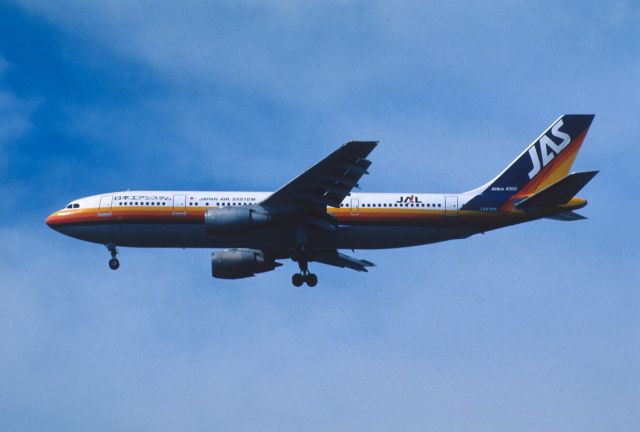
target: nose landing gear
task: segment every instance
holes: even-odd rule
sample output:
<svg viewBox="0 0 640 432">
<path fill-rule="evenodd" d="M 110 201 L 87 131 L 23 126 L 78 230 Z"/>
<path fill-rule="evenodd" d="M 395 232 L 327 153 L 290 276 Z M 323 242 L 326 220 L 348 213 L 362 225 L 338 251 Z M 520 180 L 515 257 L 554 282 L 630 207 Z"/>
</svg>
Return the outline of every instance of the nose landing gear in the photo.
<svg viewBox="0 0 640 432">
<path fill-rule="evenodd" d="M 118 269 L 120 265 L 119 261 L 116 257 L 118 253 L 116 246 L 112 243 L 105 244 L 111 255 L 111 259 L 108 261 L 110 269 L 114 270 Z"/>
</svg>

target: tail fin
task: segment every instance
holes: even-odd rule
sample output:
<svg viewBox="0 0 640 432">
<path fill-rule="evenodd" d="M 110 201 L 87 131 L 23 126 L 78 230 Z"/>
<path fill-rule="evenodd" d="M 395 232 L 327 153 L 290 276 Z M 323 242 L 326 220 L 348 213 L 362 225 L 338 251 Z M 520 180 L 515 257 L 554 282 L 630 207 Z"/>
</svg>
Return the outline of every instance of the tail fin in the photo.
<svg viewBox="0 0 640 432">
<path fill-rule="evenodd" d="M 518 201 L 539 191 L 567 176 L 579 149 L 593 120 L 594 115 L 564 115 L 558 119 L 514 160 L 511 164 L 496 177 L 488 183 L 474 191 L 479 193 L 463 206 L 462 210 L 479 210 L 485 208 L 496 210 L 513 210 L 514 201 Z"/>
</svg>

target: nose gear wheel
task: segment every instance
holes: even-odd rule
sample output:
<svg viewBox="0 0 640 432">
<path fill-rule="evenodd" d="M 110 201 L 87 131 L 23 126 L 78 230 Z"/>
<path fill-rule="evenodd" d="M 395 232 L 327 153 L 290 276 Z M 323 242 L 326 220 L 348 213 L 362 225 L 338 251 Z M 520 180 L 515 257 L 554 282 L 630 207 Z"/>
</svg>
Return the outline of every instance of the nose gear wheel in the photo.
<svg viewBox="0 0 640 432">
<path fill-rule="evenodd" d="M 105 245 L 110 253 L 111 254 L 111 258 L 108 263 L 110 268 L 110 269 L 114 270 L 118 269 L 120 265 L 119 261 L 116 256 L 117 256 L 118 252 L 116 247 L 114 243 L 109 243 Z"/>
</svg>

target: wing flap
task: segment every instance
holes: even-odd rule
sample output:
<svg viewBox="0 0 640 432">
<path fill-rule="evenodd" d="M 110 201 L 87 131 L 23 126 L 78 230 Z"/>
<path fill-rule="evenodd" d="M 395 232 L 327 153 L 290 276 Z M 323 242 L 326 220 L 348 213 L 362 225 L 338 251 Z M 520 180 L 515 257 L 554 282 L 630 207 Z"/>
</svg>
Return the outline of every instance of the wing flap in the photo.
<svg viewBox="0 0 640 432">
<path fill-rule="evenodd" d="M 367 260 L 362 260 L 340 253 L 335 250 L 331 251 L 318 251 L 312 260 L 325 264 L 343 268 L 349 268 L 361 272 L 368 272 L 367 267 L 375 266 L 375 264 Z"/>
</svg>

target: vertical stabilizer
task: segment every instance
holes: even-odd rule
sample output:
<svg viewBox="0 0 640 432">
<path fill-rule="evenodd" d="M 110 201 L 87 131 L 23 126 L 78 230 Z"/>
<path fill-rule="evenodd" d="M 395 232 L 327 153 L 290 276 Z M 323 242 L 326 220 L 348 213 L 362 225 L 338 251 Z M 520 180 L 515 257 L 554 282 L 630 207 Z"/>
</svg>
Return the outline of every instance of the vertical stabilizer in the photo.
<svg viewBox="0 0 640 432">
<path fill-rule="evenodd" d="M 551 126 L 521 153 L 513 162 L 496 177 L 488 183 L 477 190 L 478 194 L 463 206 L 461 210 L 482 210 L 493 211 L 513 209 L 514 203 L 547 187 L 568 175 L 574 160 L 595 115 L 588 115 L 565 115 L 556 120 Z"/>
</svg>

